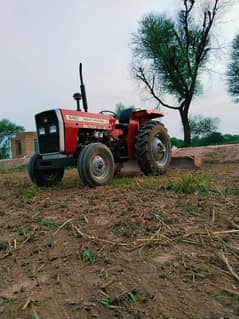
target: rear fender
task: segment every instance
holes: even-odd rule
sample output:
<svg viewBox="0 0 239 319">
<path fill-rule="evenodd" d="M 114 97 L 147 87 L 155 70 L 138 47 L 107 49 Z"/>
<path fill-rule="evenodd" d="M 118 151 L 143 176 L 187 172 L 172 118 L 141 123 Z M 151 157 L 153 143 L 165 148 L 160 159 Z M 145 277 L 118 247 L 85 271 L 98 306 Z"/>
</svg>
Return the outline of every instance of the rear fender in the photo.
<svg viewBox="0 0 239 319">
<path fill-rule="evenodd" d="M 142 126 L 147 122 L 152 119 L 162 117 L 165 115 L 163 113 L 155 110 L 140 110 L 132 113 L 130 119 L 135 120 L 139 122 L 139 126 Z"/>
<path fill-rule="evenodd" d="M 152 119 L 163 117 L 165 115 L 161 112 L 160 112 L 153 110 L 140 110 L 138 111 L 132 112 L 129 123 L 128 133 L 126 138 L 128 150 L 128 159 L 130 160 L 134 159 L 135 150 L 134 148 L 136 141 L 136 137 L 138 133 L 140 127 L 141 127 L 147 122 Z"/>
</svg>

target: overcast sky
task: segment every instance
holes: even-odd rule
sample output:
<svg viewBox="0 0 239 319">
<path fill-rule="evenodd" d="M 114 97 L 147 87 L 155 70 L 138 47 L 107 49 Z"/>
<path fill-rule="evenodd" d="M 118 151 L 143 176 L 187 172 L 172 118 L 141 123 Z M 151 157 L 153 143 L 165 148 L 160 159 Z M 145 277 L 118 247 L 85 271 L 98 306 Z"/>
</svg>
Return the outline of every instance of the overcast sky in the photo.
<svg viewBox="0 0 239 319">
<path fill-rule="evenodd" d="M 138 22 L 142 16 L 150 12 L 175 14 L 179 0 L 58 0 L 0 0 L 0 118 L 7 118 L 23 126 L 28 130 L 34 130 L 34 114 L 47 109 L 60 107 L 69 108 L 75 108 L 75 104 L 72 98 L 72 94 L 79 90 L 78 63 L 83 61 L 84 75 L 90 112 L 97 112 L 102 109 L 114 110 L 115 104 L 121 102 L 127 105 L 133 105 L 150 108 L 156 105 L 153 100 L 146 100 L 143 92 L 139 90 L 137 83 L 131 78 L 130 71 L 131 54 L 130 45 L 132 34 L 137 31 Z M 222 19 L 214 32 L 215 36 L 225 49 L 212 61 L 210 67 L 211 73 L 203 78 L 204 91 L 202 95 L 194 100 L 191 109 L 192 114 L 199 114 L 221 118 L 220 129 L 223 132 L 239 134 L 239 105 L 234 104 L 227 93 L 224 74 L 230 41 L 239 30 L 239 5 L 235 5 Z M 171 135 L 180 136 L 182 132 L 180 120 L 177 112 L 164 109 L 165 115 L 165 122 Z"/>
</svg>

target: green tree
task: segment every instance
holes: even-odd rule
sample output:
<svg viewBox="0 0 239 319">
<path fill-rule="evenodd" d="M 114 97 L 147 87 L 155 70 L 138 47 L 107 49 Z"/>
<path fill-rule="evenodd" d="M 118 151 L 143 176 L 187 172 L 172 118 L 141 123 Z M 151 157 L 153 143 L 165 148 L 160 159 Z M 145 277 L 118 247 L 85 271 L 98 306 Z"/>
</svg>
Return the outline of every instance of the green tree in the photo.
<svg viewBox="0 0 239 319">
<path fill-rule="evenodd" d="M 0 133 L 10 133 L 23 132 L 25 130 L 23 126 L 20 126 L 12 122 L 5 118 L 1 120 L 0 121 Z"/>
<path fill-rule="evenodd" d="M 224 139 L 223 135 L 219 132 L 212 132 L 208 134 L 207 135 L 206 137 L 202 138 L 203 142 L 203 145 L 220 145 L 224 143 Z"/>
<path fill-rule="evenodd" d="M 219 3 L 221 4 L 223 0 L 212 0 L 203 13 L 201 21 L 197 23 L 193 17 L 193 13 L 196 0 L 182 0 L 183 6 L 175 19 L 162 15 L 150 14 L 144 17 L 139 23 L 139 28 L 132 41 L 134 58 L 133 67 L 133 73 L 136 79 L 142 82 L 148 91 L 159 104 L 170 109 L 177 110 L 180 115 L 184 132 L 184 141 L 185 145 L 189 145 L 191 140 L 191 132 L 189 120 L 189 109 L 194 95 L 200 93 L 200 89 L 199 76 L 204 67 L 211 49 L 210 42 L 210 33 L 219 9 Z M 166 103 L 161 97 L 165 93 L 173 95 L 176 101 L 174 105 Z"/>
<path fill-rule="evenodd" d="M 203 137 L 209 134 L 210 133 L 215 132 L 218 130 L 219 122 L 220 121 L 219 118 L 204 117 L 201 115 L 196 115 L 192 117 L 189 117 L 189 121 L 191 130 L 191 134 L 194 138 L 195 136 L 202 137 Z"/>
<path fill-rule="evenodd" d="M 22 132 L 25 130 L 23 126 L 18 125 L 12 122 L 7 119 L 4 119 L 0 120 L 0 159 L 4 159 L 9 157 L 9 147 L 10 149 L 9 143 L 9 139 L 12 135 L 13 134 L 18 132 Z"/>
<path fill-rule="evenodd" d="M 126 106 L 122 103 L 120 102 L 116 104 L 115 107 L 115 113 L 119 116 L 121 112 L 125 109 L 126 109 Z"/>
<path fill-rule="evenodd" d="M 0 160 L 3 159 L 5 159 L 9 157 L 8 152 L 8 147 L 5 142 L 4 144 L 0 146 Z"/>
<path fill-rule="evenodd" d="M 120 102 L 116 104 L 115 107 L 115 112 L 119 117 L 121 113 L 121 112 L 126 109 L 133 108 L 131 109 L 135 109 L 137 108 L 133 105 L 126 106 L 121 102 Z"/>
<path fill-rule="evenodd" d="M 231 95 L 236 103 L 239 103 L 239 34 L 237 34 L 232 43 L 231 60 L 230 65 L 229 63 L 227 74 L 228 90 Z"/>
</svg>

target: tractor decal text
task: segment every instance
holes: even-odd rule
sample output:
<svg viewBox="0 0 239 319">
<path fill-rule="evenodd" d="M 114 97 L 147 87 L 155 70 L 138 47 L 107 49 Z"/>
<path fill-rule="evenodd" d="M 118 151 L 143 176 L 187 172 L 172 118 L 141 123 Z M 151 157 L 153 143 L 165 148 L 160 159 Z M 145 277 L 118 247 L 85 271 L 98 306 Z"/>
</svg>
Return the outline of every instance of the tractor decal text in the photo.
<svg viewBox="0 0 239 319">
<path fill-rule="evenodd" d="M 83 123 L 83 128 L 98 129 L 104 129 L 105 131 L 105 126 L 100 125 L 94 126 L 96 125 L 84 124 Z"/>
<path fill-rule="evenodd" d="M 109 124 L 109 121 L 106 119 L 94 118 L 78 116 L 79 115 L 69 115 L 69 114 L 65 116 L 66 118 L 66 120 L 71 121 L 76 121 L 88 123 L 94 123 L 105 124 Z"/>
</svg>

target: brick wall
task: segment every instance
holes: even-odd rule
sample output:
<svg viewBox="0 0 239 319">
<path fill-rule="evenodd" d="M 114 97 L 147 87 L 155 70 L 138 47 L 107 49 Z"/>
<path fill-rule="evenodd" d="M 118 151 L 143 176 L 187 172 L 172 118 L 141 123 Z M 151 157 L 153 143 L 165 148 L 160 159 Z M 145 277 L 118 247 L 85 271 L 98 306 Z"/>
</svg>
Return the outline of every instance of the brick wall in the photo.
<svg viewBox="0 0 239 319">
<path fill-rule="evenodd" d="M 21 132 L 17 133 L 16 132 L 16 137 L 12 139 L 11 144 L 12 154 L 12 158 L 18 158 L 27 157 L 31 157 L 35 152 L 35 140 L 37 139 L 36 134 L 35 132 Z"/>
</svg>

